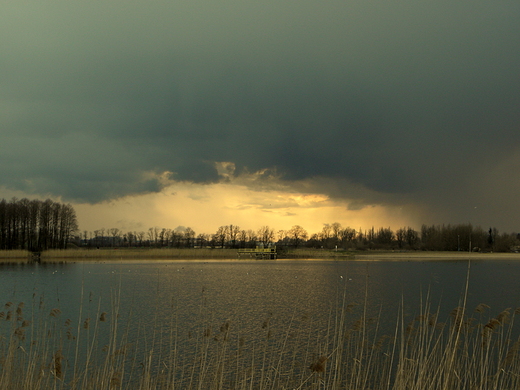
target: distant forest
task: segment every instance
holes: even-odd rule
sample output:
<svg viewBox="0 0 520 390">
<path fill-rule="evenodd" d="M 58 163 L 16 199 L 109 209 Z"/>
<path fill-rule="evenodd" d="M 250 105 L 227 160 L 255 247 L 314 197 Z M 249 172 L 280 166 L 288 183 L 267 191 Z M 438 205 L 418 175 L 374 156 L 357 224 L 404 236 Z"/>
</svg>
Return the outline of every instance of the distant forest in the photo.
<svg viewBox="0 0 520 390">
<path fill-rule="evenodd" d="M 116 228 L 96 230 L 92 232 L 83 231 L 75 244 L 83 247 L 152 247 L 161 248 L 165 247 L 188 248 L 246 248 L 260 245 L 296 248 L 300 247 L 345 250 L 416 250 L 439 251 L 487 251 L 506 252 L 520 250 L 520 234 L 499 233 L 495 228 L 484 229 L 467 224 L 445 225 L 423 225 L 419 232 L 410 227 L 404 227 L 395 231 L 389 228 L 358 230 L 337 223 L 325 224 L 320 232 L 310 234 L 298 224 L 287 230 L 276 230 L 268 226 L 264 226 L 257 230 L 245 230 L 236 225 L 220 226 L 214 234 L 197 233 L 191 227 L 172 229 L 154 227 L 145 231 L 124 232 Z"/>
<path fill-rule="evenodd" d="M 71 241 L 75 241 L 78 228 L 75 210 L 68 204 L 62 204 L 48 199 L 44 201 L 12 198 L 12 201 L 0 200 L 0 249 L 4 250 L 19 249 L 24 249 L 32 251 L 39 251 L 49 249 L 65 249 Z"/>
<path fill-rule="evenodd" d="M 422 225 L 420 232 L 410 227 L 403 227 L 396 230 L 385 228 L 363 230 L 344 227 L 339 223 L 325 224 L 320 232 L 310 234 L 299 224 L 288 230 L 276 230 L 268 226 L 264 226 L 257 230 L 245 230 L 236 225 L 224 225 L 219 227 L 214 234 L 197 233 L 191 228 L 180 228 L 173 229 L 152 227 L 145 231 L 133 231 L 125 232 L 117 228 L 100 229 L 93 231 L 79 231 L 75 212 L 71 204 L 63 204 L 49 200 L 44 201 L 13 198 L 10 202 L 4 199 L 0 200 L 0 249 L 25 249 L 36 251 L 48 249 L 117 247 L 192 248 L 246 248 L 260 245 L 298 248 L 302 247 L 341 250 L 417 250 L 440 251 L 484 251 L 507 252 L 520 250 L 520 233 L 501 233 L 495 228 L 484 229 L 467 224 L 443 225 Z"/>
</svg>

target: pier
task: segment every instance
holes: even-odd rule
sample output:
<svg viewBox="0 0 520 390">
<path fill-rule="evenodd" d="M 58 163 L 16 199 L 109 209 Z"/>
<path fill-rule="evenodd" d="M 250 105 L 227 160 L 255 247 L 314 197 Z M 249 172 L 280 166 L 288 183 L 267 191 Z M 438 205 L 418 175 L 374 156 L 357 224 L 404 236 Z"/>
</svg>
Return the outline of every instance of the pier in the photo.
<svg viewBox="0 0 520 390">
<path fill-rule="evenodd" d="M 263 259 L 270 259 L 275 260 L 277 257 L 276 247 L 271 247 L 265 248 L 256 246 L 256 248 L 243 248 L 238 250 L 238 257 L 240 258 L 243 256 L 249 256 L 250 258 Z"/>
</svg>

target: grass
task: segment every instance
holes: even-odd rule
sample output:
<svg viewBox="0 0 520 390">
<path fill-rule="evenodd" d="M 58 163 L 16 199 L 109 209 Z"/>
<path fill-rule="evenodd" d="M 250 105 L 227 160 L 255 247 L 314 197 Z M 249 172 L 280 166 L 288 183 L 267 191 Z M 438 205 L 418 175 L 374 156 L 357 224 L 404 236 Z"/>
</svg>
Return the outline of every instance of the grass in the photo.
<svg viewBox="0 0 520 390">
<path fill-rule="evenodd" d="M 188 248 L 184 249 L 170 248 L 103 248 L 101 249 L 81 249 L 51 250 L 43 251 L 40 258 L 42 262 L 71 261 L 127 260 L 150 259 L 238 259 L 238 249 L 198 249 Z M 301 259 L 372 260 L 399 260 L 460 259 L 467 260 L 469 256 L 481 258 L 506 259 L 513 259 L 520 260 L 520 253 L 481 253 L 469 254 L 465 252 L 432 252 L 414 251 L 410 252 L 390 251 L 341 251 L 318 249 L 299 248 L 287 250 L 280 249 L 278 253 L 278 259 Z M 30 252 L 22 250 L 2 250 L 0 254 L 0 262 L 31 262 Z M 243 256 L 240 260 L 245 260 L 249 258 Z"/>
<path fill-rule="evenodd" d="M 353 258 L 355 252 L 351 251 L 336 251 L 333 249 L 324 249 L 302 248 L 295 249 L 290 249 L 285 252 L 281 256 L 289 258 L 311 259 L 324 258 Z"/>
<path fill-rule="evenodd" d="M 26 250 L 0 250 L 0 261 L 8 260 L 9 261 L 16 260 L 20 260 L 27 261 L 30 257 L 30 252 Z"/>
<path fill-rule="evenodd" d="M 47 250 L 41 253 L 41 260 L 62 259 L 168 259 L 233 259 L 238 258 L 238 249 L 211 249 L 205 248 L 201 249 L 185 248 L 187 249 L 167 248 L 144 248 L 140 249 L 136 248 L 106 248 L 102 249 Z M 348 252 L 336 252 L 332 250 L 321 250 L 298 248 L 280 252 L 280 258 L 322 258 L 345 257 L 352 257 Z M 247 257 L 242 257 L 242 259 L 247 259 Z"/>
<path fill-rule="evenodd" d="M 48 250 L 41 253 L 41 261 L 53 261 L 57 259 L 91 260 L 112 259 L 228 259 L 237 257 L 237 250 L 233 249 L 188 249 L 166 248 L 121 249 L 117 248 L 107 248 L 103 249 L 85 249 L 63 250 Z"/>
<path fill-rule="evenodd" d="M 131 313 L 120 313 L 120 295 L 114 292 L 109 309 L 104 308 L 101 302 L 90 302 L 85 306 L 79 305 L 77 319 L 64 318 L 59 307 L 48 307 L 43 297 L 34 296 L 33 303 L 6 302 L 0 317 L 0 389 L 23 389 L 240 389 L 244 390 L 299 389 L 385 389 L 400 390 L 513 389 L 520 388 L 520 340 L 515 330 L 515 320 L 520 311 L 507 308 L 498 313 L 490 314 L 488 305 L 482 304 L 473 309 L 466 307 L 466 292 L 461 299 L 459 306 L 444 314 L 425 297 L 413 318 L 404 315 L 402 309 L 392 318 L 370 317 L 372 310 L 365 295 L 365 302 L 356 306 L 339 296 L 339 305 L 332 306 L 327 324 L 318 324 L 311 318 L 293 312 L 284 322 L 269 315 L 258 323 L 253 334 L 245 334 L 237 320 L 215 321 L 204 299 L 200 306 L 199 318 L 190 330 L 180 328 L 175 305 L 170 306 L 169 323 L 159 323 L 156 318 L 137 318 Z"/>
</svg>

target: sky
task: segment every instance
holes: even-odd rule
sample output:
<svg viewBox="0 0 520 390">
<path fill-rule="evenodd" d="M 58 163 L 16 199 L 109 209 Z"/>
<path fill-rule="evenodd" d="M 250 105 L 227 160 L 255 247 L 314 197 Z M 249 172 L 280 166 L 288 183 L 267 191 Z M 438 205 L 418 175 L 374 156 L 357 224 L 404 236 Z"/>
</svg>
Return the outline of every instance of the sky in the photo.
<svg viewBox="0 0 520 390">
<path fill-rule="evenodd" d="M 190 226 L 198 233 L 213 233 L 221 225 L 234 224 L 248 230 L 267 225 L 277 230 L 299 224 L 311 232 L 320 231 L 323 224 L 337 222 L 356 229 L 466 223 L 512 232 L 520 231 L 520 176 L 520 5 L 519 1 L 375 0 L 245 0 L 135 1 L 131 0 L 53 1 L 0 1 L 0 198 L 53 199 L 74 205 L 81 231 L 116 227 L 127 231 Z"/>
</svg>

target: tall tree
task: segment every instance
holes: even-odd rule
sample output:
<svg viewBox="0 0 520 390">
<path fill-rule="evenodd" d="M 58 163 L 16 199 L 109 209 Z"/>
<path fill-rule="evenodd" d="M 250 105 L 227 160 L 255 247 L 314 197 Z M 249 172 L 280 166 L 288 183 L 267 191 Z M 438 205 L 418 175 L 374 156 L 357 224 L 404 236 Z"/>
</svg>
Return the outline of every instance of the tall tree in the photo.
<svg viewBox="0 0 520 390">
<path fill-rule="evenodd" d="M 240 227 L 235 225 L 229 225 L 227 229 L 228 239 L 229 242 L 232 248 L 236 247 L 239 234 L 240 230 Z"/>
<path fill-rule="evenodd" d="M 307 231 L 302 227 L 299 225 L 294 225 L 288 232 L 288 236 L 289 236 L 291 240 L 296 249 L 302 242 L 303 241 L 307 239 L 308 235 Z"/>
<path fill-rule="evenodd" d="M 258 240 L 266 247 L 273 243 L 275 236 L 274 230 L 268 226 L 263 226 L 258 229 Z"/>
</svg>

